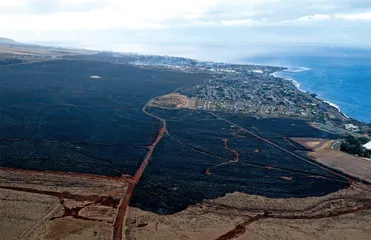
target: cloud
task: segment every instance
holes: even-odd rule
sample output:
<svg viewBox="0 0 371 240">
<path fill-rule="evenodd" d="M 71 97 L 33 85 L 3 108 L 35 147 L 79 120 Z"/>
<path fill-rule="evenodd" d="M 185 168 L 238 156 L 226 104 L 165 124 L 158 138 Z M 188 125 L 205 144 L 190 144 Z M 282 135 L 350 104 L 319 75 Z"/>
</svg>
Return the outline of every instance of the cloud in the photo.
<svg viewBox="0 0 371 240">
<path fill-rule="evenodd" d="M 338 5 L 331 4 L 329 0 L 325 1 L 313 0 L 303 0 L 297 3 L 287 0 L 195 0 L 180 1 L 160 0 L 154 1 L 142 0 L 25 0 L 0 0 L 0 30 L 5 31 L 22 31 L 79 30 L 120 29 L 145 29 L 174 28 L 184 26 L 211 26 L 218 25 L 222 27 L 241 26 L 249 27 L 253 26 L 276 25 L 288 23 L 295 24 L 291 19 L 308 22 L 322 20 L 330 20 L 333 13 L 328 11 L 336 10 L 341 5 L 346 6 L 347 2 L 340 0 Z M 339 14 L 335 17 L 346 20 L 369 19 L 370 14 Z"/>
<path fill-rule="evenodd" d="M 63 13 L 49 14 L 42 16 L 35 14 L 26 16 L 18 15 L 7 16 L 1 15 L 0 18 L 0 26 L 2 30 L 22 30 L 26 31 L 31 29 L 35 31 L 46 31 L 57 30 L 61 31 L 70 30 L 97 30 L 115 28 L 133 29 L 150 28 L 164 28 L 167 26 L 157 23 L 152 23 L 148 21 L 137 21 L 134 19 L 122 17 L 118 12 L 114 12 L 102 10 L 98 12 L 87 12 Z M 109 17 L 107 19 L 107 13 Z"/>
<path fill-rule="evenodd" d="M 36 31 L 90 29 L 142 29 L 174 27 L 190 25 L 210 26 L 215 24 L 226 27 L 231 26 L 254 26 L 263 22 L 269 24 L 269 22 L 283 22 L 287 16 L 284 12 L 286 11 L 287 3 L 283 4 L 278 0 L 194 0 L 180 1 L 160 0 L 154 1 L 142 0 L 41 0 L 0 0 L 0 6 L 4 6 L 0 9 L 0 28 L 4 31 L 8 30 L 21 31 L 31 30 Z M 319 14 L 312 17 L 298 16 L 302 20 L 314 20 L 325 15 Z"/>
<path fill-rule="evenodd" d="M 67 5 L 74 6 L 84 4 L 93 4 L 98 2 L 100 1 L 94 0 L 58 0 L 55 2 L 59 4 L 57 5 L 62 5 L 60 6 Z M 51 0 L 47 0 L 49 1 Z"/>
<path fill-rule="evenodd" d="M 0 7 L 21 7 L 25 5 L 26 1 L 27 0 L 11 0 L 13 1 L 5 0 L 0 0 Z"/>
<path fill-rule="evenodd" d="M 367 12 L 365 13 L 348 14 L 339 14 L 335 15 L 335 18 L 345 20 L 352 20 L 350 21 L 359 20 L 371 20 L 371 12 Z"/>
<path fill-rule="evenodd" d="M 65 1 L 60 0 L 56 1 L 48 0 L 37 0 L 38 6 L 34 2 L 30 0 L 22 2 L 28 7 L 26 13 L 20 3 L 17 5 L 5 5 L 5 0 L 0 0 L 3 5 L 7 8 L 15 6 L 21 7 L 17 9 L 12 8 L 10 12 L 3 8 L 0 11 L 0 29 L 5 30 L 28 30 L 26 29 L 46 30 L 61 29 L 59 30 L 121 28 L 126 29 L 139 28 L 163 28 L 171 25 L 171 20 L 181 17 L 183 20 L 190 19 L 196 19 L 201 17 L 204 10 L 214 5 L 218 1 L 208 0 L 199 1 L 197 0 L 191 0 L 179 2 L 164 0 L 151 1 L 143 0 L 108 0 L 104 1 L 90 0 Z M 80 12 L 74 9 L 82 9 Z M 104 2 L 104 7 L 101 6 Z"/>
<path fill-rule="evenodd" d="M 237 20 L 227 20 L 221 21 L 221 24 L 225 26 L 255 26 L 262 22 L 258 21 L 257 21 L 250 19 L 241 19 Z"/>
<path fill-rule="evenodd" d="M 105 48 L 114 42 L 122 41 L 134 43 L 150 43 L 188 42 L 193 44 L 220 43 L 234 44 L 239 43 L 267 43 L 271 44 L 299 42 L 320 43 L 327 43 L 338 42 L 371 44 L 367 41 L 371 36 L 368 25 L 371 18 L 371 7 L 370 0 L 302 0 L 298 1 L 288 0 L 153 0 L 0 0 L 0 36 L 9 37 L 22 41 L 30 41 L 67 42 L 80 43 L 84 46 L 93 46 Z"/>
<path fill-rule="evenodd" d="M 299 18 L 298 21 L 306 21 L 321 20 L 327 20 L 331 18 L 331 16 L 326 14 L 314 14 L 316 15 L 304 16 Z"/>
</svg>

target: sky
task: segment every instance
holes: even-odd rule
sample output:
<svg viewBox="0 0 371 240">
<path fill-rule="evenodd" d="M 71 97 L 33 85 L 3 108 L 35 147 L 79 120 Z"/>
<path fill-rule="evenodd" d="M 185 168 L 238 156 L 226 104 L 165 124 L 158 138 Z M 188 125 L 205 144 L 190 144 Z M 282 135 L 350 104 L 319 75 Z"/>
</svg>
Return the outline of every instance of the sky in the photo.
<svg viewBox="0 0 371 240">
<path fill-rule="evenodd" d="M 295 47 L 321 45 L 371 48 L 371 0 L 171 0 L 15 0 L 0 0 L 0 36 L 14 39 L 23 42 L 114 51 L 180 55 L 210 60 L 214 58 L 225 59 L 245 55 L 252 55 L 262 53 L 276 52 Z"/>
</svg>

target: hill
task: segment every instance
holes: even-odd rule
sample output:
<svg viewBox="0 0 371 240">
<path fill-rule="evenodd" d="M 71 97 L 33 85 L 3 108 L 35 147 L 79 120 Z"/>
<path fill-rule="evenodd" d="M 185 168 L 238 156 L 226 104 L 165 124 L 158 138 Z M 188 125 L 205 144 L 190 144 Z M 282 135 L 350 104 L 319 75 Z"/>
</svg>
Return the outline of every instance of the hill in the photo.
<svg viewBox="0 0 371 240">
<path fill-rule="evenodd" d="M 14 40 L 7 38 L 0 37 L 0 45 L 1 43 L 10 44 L 16 44 L 18 43 Z"/>
</svg>

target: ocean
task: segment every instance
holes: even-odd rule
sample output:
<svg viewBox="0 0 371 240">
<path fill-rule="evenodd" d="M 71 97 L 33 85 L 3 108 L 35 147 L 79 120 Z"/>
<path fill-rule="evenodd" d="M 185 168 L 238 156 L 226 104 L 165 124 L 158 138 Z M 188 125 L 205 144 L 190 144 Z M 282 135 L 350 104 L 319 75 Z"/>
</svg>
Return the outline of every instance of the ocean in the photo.
<svg viewBox="0 0 371 240">
<path fill-rule="evenodd" d="M 295 85 L 301 90 L 316 93 L 318 97 L 336 106 L 347 116 L 367 123 L 371 123 L 371 55 L 354 54 L 350 56 L 346 54 L 340 55 L 324 56 L 312 54 L 314 56 L 295 56 L 285 57 L 281 56 L 273 57 L 261 57 L 245 60 L 249 63 L 269 64 L 289 67 L 287 71 L 276 74 L 279 76 L 292 80 Z"/>
</svg>

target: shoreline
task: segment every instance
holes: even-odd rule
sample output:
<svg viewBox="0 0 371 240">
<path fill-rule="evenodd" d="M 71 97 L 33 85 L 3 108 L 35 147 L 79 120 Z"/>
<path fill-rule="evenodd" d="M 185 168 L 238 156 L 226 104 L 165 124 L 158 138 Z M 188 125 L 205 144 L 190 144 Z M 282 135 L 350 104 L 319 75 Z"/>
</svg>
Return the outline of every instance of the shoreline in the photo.
<svg viewBox="0 0 371 240">
<path fill-rule="evenodd" d="M 273 73 L 272 76 L 284 79 L 291 82 L 295 87 L 295 88 L 301 92 L 306 93 L 312 93 L 316 94 L 316 93 L 304 90 L 300 88 L 301 84 L 300 82 L 292 78 L 285 77 L 280 75 L 280 73 L 285 73 L 283 72 L 291 73 L 295 73 L 307 71 L 313 70 L 312 69 L 304 67 L 300 67 L 284 66 L 287 69 L 285 70 Z M 347 119 L 350 120 L 355 120 L 360 122 L 364 122 L 363 121 L 355 119 L 356 118 L 349 117 L 344 113 L 342 112 L 340 107 L 334 103 L 329 101 L 330 100 L 325 100 L 325 99 L 318 95 L 317 94 L 316 98 L 321 101 L 329 105 L 334 108 L 342 115 Z M 290 70 L 290 68 L 296 68 L 299 70 Z"/>
</svg>

